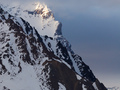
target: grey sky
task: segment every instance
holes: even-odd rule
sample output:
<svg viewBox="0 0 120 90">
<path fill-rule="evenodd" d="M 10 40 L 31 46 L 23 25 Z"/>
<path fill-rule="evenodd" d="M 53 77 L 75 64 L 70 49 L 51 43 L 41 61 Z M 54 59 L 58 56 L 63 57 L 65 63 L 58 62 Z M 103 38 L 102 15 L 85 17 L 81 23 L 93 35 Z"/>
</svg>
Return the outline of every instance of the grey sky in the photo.
<svg viewBox="0 0 120 90">
<path fill-rule="evenodd" d="M 0 0 L 1 1 L 5 2 L 9 2 L 13 1 L 15 5 L 17 3 L 15 2 L 23 3 L 24 1 L 24 4 L 28 3 L 32 1 L 38 1 L 46 3 L 50 9 L 52 9 L 53 12 L 56 19 L 57 20 L 62 22 L 63 26 L 63 34 L 68 40 L 72 45 L 72 47 L 76 53 L 77 53 L 82 57 L 84 62 L 90 66 L 96 76 L 108 86 L 112 85 L 119 85 L 120 79 L 120 31 L 120 0 L 5 0 Z M 113 82 L 114 83 L 109 83 L 109 82 Z"/>
<path fill-rule="evenodd" d="M 65 0 L 67 1 L 59 0 L 61 1 L 51 0 L 53 1 L 47 2 L 50 8 L 54 11 L 56 19 L 62 22 L 63 24 L 63 35 L 69 40 L 72 45 L 72 47 L 76 53 L 78 53 L 83 59 L 83 61 L 90 66 L 96 76 L 96 77 L 100 78 L 100 80 L 108 86 L 119 86 L 120 78 L 120 71 L 119 73 L 120 65 L 120 39 L 119 41 L 120 35 L 120 1 L 118 0 L 73 0 Z M 114 83 L 109 83 L 112 82 Z"/>
<path fill-rule="evenodd" d="M 73 11 L 71 11 L 70 12 L 70 8 L 66 8 L 68 9 L 68 13 L 65 15 L 71 15 L 71 17 L 68 16 L 68 18 L 61 17 L 58 15 L 59 16 L 58 18 L 62 21 L 63 25 L 63 33 L 66 38 L 71 42 L 73 48 L 83 59 L 91 68 L 98 78 L 104 82 L 107 86 L 113 85 L 119 85 L 120 79 L 120 71 L 119 73 L 120 65 L 120 22 L 120 10 L 119 12 L 120 6 L 120 2 L 119 4 L 114 2 L 113 4 L 111 3 L 106 3 L 106 5 L 101 3 L 102 4 L 94 4 L 92 7 L 92 4 L 85 7 L 84 4 L 83 7 L 86 10 L 80 11 L 79 8 L 77 13 L 77 9 L 73 14 Z M 75 10 L 72 8 L 71 10 Z M 63 18 L 62 20 L 60 19 Z M 109 83 L 112 82 L 114 83 Z"/>
</svg>

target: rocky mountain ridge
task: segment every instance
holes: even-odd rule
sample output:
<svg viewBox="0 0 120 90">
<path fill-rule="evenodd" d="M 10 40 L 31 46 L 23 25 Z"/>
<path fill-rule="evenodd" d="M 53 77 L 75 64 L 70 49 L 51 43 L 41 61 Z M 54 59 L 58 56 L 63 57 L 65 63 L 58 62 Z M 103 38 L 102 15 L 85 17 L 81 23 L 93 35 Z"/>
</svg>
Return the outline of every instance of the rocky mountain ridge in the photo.
<svg viewBox="0 0 120 90">
<path fill-rule="evenodd" d="M 99 82 L 99 81 L 94 75 L 88 66 L 83 62 L 81 57 L 75 54 L 72 50 L 69 43 L 62 35 L 62 33 L 56 34 L 58 33 L 54 32 L 54 36 L 50 37 L 49 35 L 40 34 L 40 27 L 38 30 L 30 23 L 20 17 L 11 15 L 0 7 L 0 79 L 0 89 L 3 90 L 55 90 L 85 90 L 83 89 L 92 90 L 107 90 L 102 83 Z M 54 30 L 58 32 L 61 32 L 61 24 L 59 23 Z M 44 20 L 49 19 L 49 17 L 45 18 L 43 18 Z M 49 24 L 48 27 L 44 27 L 49 29 Z M 29 15 L 29 11 L 27 14 Z M 17 84 L 15 83 L 18 82 Z"/>
</svg>

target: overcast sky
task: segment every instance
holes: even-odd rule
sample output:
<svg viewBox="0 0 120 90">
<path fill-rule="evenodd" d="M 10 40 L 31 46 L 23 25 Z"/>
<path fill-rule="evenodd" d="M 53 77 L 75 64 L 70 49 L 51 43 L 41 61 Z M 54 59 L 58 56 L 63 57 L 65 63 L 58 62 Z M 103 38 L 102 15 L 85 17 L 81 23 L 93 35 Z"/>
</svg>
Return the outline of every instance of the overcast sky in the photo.
<svg viewBox="0 0 120 90">
<path fill-rule="evenodd" d="M 84 62 L 90 66 L 96 76 L 97 77 L 107 86 L 120 86 L 120 40 L 120 1 L 114 0 L 115 1 L 111 0 L 92 0 L 90 3 L 88 0 L 84 1 L 80 0 L 79 1 L 76 0 L 72 1 L 67 3 L 62 5 L 65 5 L 60 8 L 57 5 L 55 6 L 59 8 L 57 12 L 56 8 L 55 9 L 55 15 L 57 19 L 63 23 L 63 35 L 69 40 L 72 45 L 72 47 L 76 53 L 77 53 L 82 57 Z M 66 6 L 66 4 L 67 4 L 69 5 Z"/>
<path fill-rule="evenodd" d="M 17 1 L 18 2 L 21 2 L 25 4 L 25 2 L 28 3 L 32 1 L 38 1 L 43 2 L 48 5 L 49 8 L 53 11 L 55 18 L 63 24 L 63 29 L 62 27 L 63 34 L 72 45 L 73 50 L 82 57 L 84 62 L 89 65 L 92 70 L 96 76 L 97 77 L 107 86 L 120 86 L 120 60 L 120 0 L 14 0 L 13 1 L 15 5 Z M 12 0 L 6 0 L 7 2 L 12 1 Z M 0 1 L 4 1 L 5 3 L 5 0 L 0 0 Z"/>
</svg>

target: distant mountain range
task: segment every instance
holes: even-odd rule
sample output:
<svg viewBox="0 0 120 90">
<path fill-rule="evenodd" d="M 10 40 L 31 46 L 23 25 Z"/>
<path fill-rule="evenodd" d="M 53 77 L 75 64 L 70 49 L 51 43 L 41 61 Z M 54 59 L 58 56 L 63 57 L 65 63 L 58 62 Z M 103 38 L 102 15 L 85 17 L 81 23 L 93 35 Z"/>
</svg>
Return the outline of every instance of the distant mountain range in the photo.
<svg viewBox="0 0 120 90">
<path fill-rule="evenodd" d="M 112 87 L 110 88 L 109 86 L 108 90 L 120 90 L 120 88 L 118 87 Z"/>
</svg>

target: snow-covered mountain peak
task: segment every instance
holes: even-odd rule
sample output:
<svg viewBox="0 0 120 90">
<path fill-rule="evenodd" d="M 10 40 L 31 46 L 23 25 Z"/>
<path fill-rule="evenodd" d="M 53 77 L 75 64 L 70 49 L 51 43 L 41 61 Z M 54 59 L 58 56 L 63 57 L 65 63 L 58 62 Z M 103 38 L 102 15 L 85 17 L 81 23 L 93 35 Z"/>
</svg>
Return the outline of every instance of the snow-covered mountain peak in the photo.
<svg viewBox="0 0 120 90">
<path fill-rule="evenodd" d="M 99 81 L 94 75 L 89 67 L 83 62 L 81 57 L 78 55 L 72 52 L 71 46 L 67 40 L 62 36 L 61 29 L 62 24 L 57 21 L 54 20 L 54 17 L 43 18 L 40 16 L 44 13 L 34 13 L 34 11 L 36 11 L 35 5 L 33 10 L 27 9 L 26 9 L 22 6 L 18 6 L 10 8 L 4 7 L 5 8 L 9 10 L 5 10 L 0 7 L 0 90 L 107 90 L 105 86 L 101 83 Z M 44 12 L 48 11 L 46 6 Z M 42 9 L 38 8 L 39 11 L 43 11 Z M 51 38 L 52 36 L 54 37 L 55 35 L 55 39 Z"/>
<path fill-rule="evenodd" d="M 51 17 L 54 19 L 53 14 L 49 8 L 48 8 L 46 4 L 36 3 L 38 4 L 34 4 L 36 5 L 35 10 L 33 10 L 33 14 L 40 14 L 43 19 L 47 19 Z"/>
<path fill-rule="evenodd" d="M 52 12 L 51 11 L 47 6 L 46 4 L 37 3 L 36 6 L 35 11 L 38 11 L 38 14 L 41 14 L 44 19 L 46 18 L 50 18 L 48 17 L 53 16 Z M 39 13 L 39 11 L 40 11 L 40 12 Z"/>
<path fill-rule="evenodd" d="M 49 37 L 53 37 L 54 39 L 54 36 L 58 35 L 57 32 L 61 32 L 61 23 L 58 21 L 56 21 L 51 10 L 48 8 L 46 4 L 36 3 L 33 4 L 29 3 L 25 5 L 23 4 L 15 6 L 11 5 L 13 6 L 10 5 L 2 6 L 2 9 L 3 7 L 5 11 L 9 11 L 7 12 L 12 15 L 17 17 L 21 17 L 25 20 L 30 23 L 30 25 L 36 29 L 40 35 L 44 36 L 47 35 Z"/>
</svg>

